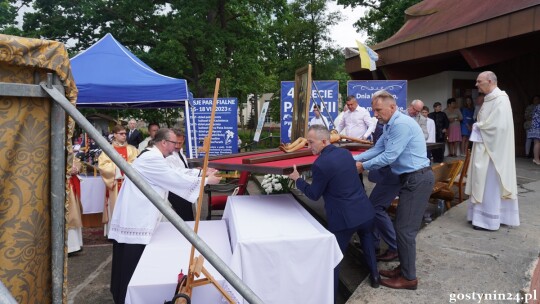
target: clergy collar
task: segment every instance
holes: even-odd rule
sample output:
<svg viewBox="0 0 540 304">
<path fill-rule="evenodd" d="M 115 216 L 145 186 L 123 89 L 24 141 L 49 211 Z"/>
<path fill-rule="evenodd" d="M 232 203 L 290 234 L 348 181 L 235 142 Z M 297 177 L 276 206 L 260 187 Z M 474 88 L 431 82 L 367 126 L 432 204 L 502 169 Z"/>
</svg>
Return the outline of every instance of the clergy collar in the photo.
<svg viewBox="0 0 540 304">
<path fill-rule="evenodd" d="M 117 141 L 113 140 L 111 144 L 114 146 L 118 146 L 121 147 L 126 146 L 128 145 L 127 141 L 123 144 L 122 144 Z"/>
<path fill-rule="evenodd" d="M 496 93 L 498 93 L 502 91 L 497 87 L 495 87 L 491 92 L 485 95 L 484 100 L 489 97 L 496 95 Z"/>
</svg>

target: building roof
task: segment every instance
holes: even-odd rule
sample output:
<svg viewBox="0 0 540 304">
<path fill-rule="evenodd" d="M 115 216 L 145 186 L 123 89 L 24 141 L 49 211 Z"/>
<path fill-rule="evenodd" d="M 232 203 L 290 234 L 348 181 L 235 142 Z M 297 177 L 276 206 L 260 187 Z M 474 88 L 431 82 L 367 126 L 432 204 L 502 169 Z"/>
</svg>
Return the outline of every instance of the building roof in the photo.
<svg viewBox="0 0 540 304">
<path fill-rule="evenodd" d="M 540 49 L 540 22 L 540 0 L 522 0 L 518 1 L 496 0 L 485 1 L 469 0 L 452 1 L 442 0 L 426 0 L 407 9 L 405 13 L 407 20 L 401 29 L 390 38 L 372 47 L 379 55 L 380 59 L 377 63 L 379 76 L 388 79 L 414 79 L 446 70 L 473 70 L 510 59 Z M 374 77 L 371 72 L 361 69 L 359 56 L 346 59 L 346 71 L 355 79 L 369 79 Z"/>
<path fill-rule="evenodd" d="M 407 20 L 401 29 L 390 38 L 372 47 L 375 50 L 385 48 L 405 42 L 446 32 L 462 28 L 487 21 L 491 19 L 519 11 L 540 4 L 540 0 L 521 0 L 517 1 L 499 0 L 480 1 L 476 0 L 461 0 L 457 1 L 439 0 L 426 0 L 408 8 L 405 12 Z"/>
</svg>

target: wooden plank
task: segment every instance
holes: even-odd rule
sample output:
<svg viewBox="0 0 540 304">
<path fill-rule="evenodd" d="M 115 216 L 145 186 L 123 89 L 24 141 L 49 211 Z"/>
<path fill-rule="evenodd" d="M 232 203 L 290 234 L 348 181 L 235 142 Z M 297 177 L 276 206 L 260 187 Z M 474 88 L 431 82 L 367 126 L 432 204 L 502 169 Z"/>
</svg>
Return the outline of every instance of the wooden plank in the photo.
<svg viewBox="0 0 540 304">
<path fill-rule="evenodd" d="M 264 162 L 259 163 L 241 164 L 235 164 L 215 162 L 216 160 L 227 159 L 234 157 L 240 157 L 247 154 L 245 153 L 239 153 L 237 154 L 228 155 L 221 157 L 217 157 L 213 158 L 214 161 L 209 161 L 209 167 L 220 170 L 239 171 L 248 171 L 257 174 L 275 174 L 286 175 L 292 173 L 293 169 L 292 165 L 289 167 L 274 167 L 268 164 L 268 166 L 260 166 Z M 336 145 L 351 151 L 366 150 L 372 147 L 371 145 L 352 143 L 337 143 Z M 257 153 L 249 152 L 247 153 L 254 155 L 251 159 L 270 157 L 270 155 L 264 156 L 261 154 L 277 151 L 277 149 L 271 149 L 273 150 L 258 151 Z M 438 148 L 444 148 L 445 143 L 431 143 L 427 145 L 427 150 L 432 150 Z M 298 172 L 310 170 L 312 163 L 308 164 L 297 164 Z M 302 155 L 296 154 L 293 158 L 311 155 L 311 151 L 306 151 L 307 155 Z M 271 164 L 271 161 L 267 162 Z M 297 151 L 292 153 L 297 153 Z"/>
<path fill-rule="evenodd" d="M 311 150 L 307 149 L 303 149 L 298 151 L 287 153 L 277 154 L 265 156 L 257 156 L 250 158 L 246 158 L 242 160 L 242 164 L 256 164 L 275 161 L 290 159 L 294 158 L 307 156 L 311 156 L 312 154 Z M 366 144 L 358 144 L 349 144 L 341 146 L 341 147 L 350 151 L 355 151 L 364 149 L 368 149 L 372 147 L 372 145 Z"/>
<path fill-rule="evenodd" d="M 277 148 L 270 148 L 272 149 L 267 149 L 254 151 L 238 153 L 229 154 L 227 155 L 215 156 L 211 156 L 209 157 L 209 161 L 226 159 L 240 157 L 248 155 L 257 155 L 265 153 L 281 151 Z M 192 168 L 194 167 L 198 167 L 202 166 L 202 165 L 204 158 L 196 158 L 194 159 L 189 159 L 188 162 Z"/>
<path fill-rule="evenodd" d="M 276 154 L 263 156 L 258 156 L 250 158 L 246 158 L 242 160 L 243 165 L 244 164 L 256 164 L 268 162 L 275 161 L 290 159 L 300 157 L 308 156 L 312 155 L 312 154 L 311 150 L 307 149 L 303 149 L 298 151 L 287 153 L 284 152 L 280 154 Z"/>
</svg>

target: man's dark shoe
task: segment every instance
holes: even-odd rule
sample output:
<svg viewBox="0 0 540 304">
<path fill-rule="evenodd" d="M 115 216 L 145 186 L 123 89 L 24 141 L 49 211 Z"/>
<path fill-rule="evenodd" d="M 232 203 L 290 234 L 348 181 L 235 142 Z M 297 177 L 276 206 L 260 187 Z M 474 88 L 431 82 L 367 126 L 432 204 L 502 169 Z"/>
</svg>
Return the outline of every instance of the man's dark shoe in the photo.
<svg viewBox="0 0 540 304">
<path fill-rule="evenodd" d="M 390 278 L 395 278 L 401 276 L 401 267 L 399 264 L 397 267 L 391 270 L 379 270 L 379 274 L 382 276 Z"/>
<path fill-rule="evenodd" d="M 378 255 L 376 256 L 377 261 L 381 261 L 386 262 L 396 260 L 398 257 L 398 253 L 395 251 L 387 250 L 384 254 Z"/>
<path fill-rule="evenodd" d="M 404 289 L 415 290 L 417 289 L 418 281 L 417 279 L 411 280 L 409 280 L 404 277 L 400 275 L 400 276 L 393 278 L 381 280 L 381 285 L 391 288 L 396 289 Z"/>
<path fill-rule="evenodd" d="M 379 275 L 375 275 L 377 276 L 370 275 L 370 284 L 372 288 L 379 288 L 381 279 Z"/>
</svg>

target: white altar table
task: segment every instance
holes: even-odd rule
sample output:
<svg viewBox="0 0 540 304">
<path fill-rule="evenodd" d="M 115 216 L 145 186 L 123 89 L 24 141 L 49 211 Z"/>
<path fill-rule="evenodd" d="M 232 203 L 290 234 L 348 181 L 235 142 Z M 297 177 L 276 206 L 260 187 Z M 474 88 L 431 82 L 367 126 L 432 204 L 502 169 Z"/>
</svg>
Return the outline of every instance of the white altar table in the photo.
<svg viewBox="0 0 540 304">
<path fill-rule="evenodd" d="M 162 303 L 166 300 L 171 300 L 174 295 L 178 275 L 182 269 L 184 274 L 188 273 L 189 258 L 191 249 L 191 245 L 170 222 L 161 222 L 156 229 L 150 242 L 146 247 L 129 284 L 126 297 L 126 303 L 137 304 Z M 229 263 L 231 256 L 229 239 L 225 221 L 200 221 L 198 234 L 216 253 L 225 263 Z M 212 284 L 193 288 L 192 303 L 208 304 L 221 303 L 222 296 Z M 206 259 L 204 266 L 222 286 L 225 280 Z M 195 222 L 186 222 L 192 229 Z M 199 255 L 198 251 L 195 251 L 195 256 Z"/>
<path fill-rule="evenodd" d="M 343 257 L 334 235 L 317 222 L 289 193 L 281 195 L 229 196 L 223 217 L 228 224 L 233 252 L 230 266 L 236 273 L 266 304 L 277 303 L 334 303 L 333 282 L 333 270 Z M 234 295 L 240 299 L 239 294 Z"/>
</svg>

